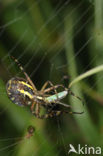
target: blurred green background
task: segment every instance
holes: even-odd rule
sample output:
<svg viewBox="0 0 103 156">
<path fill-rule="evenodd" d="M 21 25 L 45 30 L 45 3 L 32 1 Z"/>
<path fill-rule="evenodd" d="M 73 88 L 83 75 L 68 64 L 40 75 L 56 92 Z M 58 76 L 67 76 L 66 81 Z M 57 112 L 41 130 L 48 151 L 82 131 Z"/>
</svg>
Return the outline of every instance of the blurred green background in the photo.
<svg viewBox="0 0 103 156">
<path fill-rule="evenodd" d="M 71 88 L 74 93 L 82 98 L 85 102 L 85 106 L 83 107 L 78 100 L 76 100 L 70 96 L 64 99 L 64 102 L 72 105 L 74 111 L 84 111 L 85 113 L 81 115 L 77 115 L 63 114 L 62 116 L 51 119 L 45 119 L 41 120 L 34 117 L 28 109 L 20 107 L 14 104 L 8 99 L 5 88 L 8 80 L 15 76 L 24 77 L 20 70 L 10 58 L 10 54 L 19 60 L 24 68 L 35 84 L 39 91 L 45 81 L 49 80 L 56 84 L 63 83 L 64 85 L 63 77 L 67 75 L 69 79 L 65 83 L 66 87 L 74 78 L 92 68 L 102 64 L 103 62 L 103 0 L 25 0 L 1 0 L 0 3 L 0 156 L 44 156 L 57 156 L 68 155 L 69 148 L 69 144 L 72 144 L 77 149 L 78 144 L 96 147 L 97 146 L 103 147 L 103 72 L 92 76 L 75 85 Z M 32 124 L 35 128 L 34 136 L 29 139 L 23 139 L 27 133 L 27 127 Z M 71 153 L 71 155 L 75 156 L 76 154 Z"/>
</svg>

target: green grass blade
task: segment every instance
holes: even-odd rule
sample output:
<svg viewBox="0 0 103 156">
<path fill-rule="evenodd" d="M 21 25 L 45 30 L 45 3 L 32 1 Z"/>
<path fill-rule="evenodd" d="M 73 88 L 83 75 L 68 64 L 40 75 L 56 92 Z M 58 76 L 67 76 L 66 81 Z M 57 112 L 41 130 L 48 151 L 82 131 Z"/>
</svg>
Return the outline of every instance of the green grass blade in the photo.
<svg viewBox="0 0 103 156">
<path fill-rule="evenodd" d="M 69 85 L 69 88 L 73 86 L 71 85 L 73 85 L 78 82 L 82 80 L 83 79 L 88 77 L 101 71 L 103 71 L 103 65 L 101 65 L 99 66 L 94 68 L 88 71 L 83 74 L 82 74 L 74 79 Z"/>
<path fill-rule="evenodd" d="M 76 17 L 76 19 L 74 15 L 71 16 L 73 17 L 69 17 L 69 11 L 67 17 L 66 15 L 65 24 L 65 44 L 66 52 L 68 67 L 68 72 L 71 77 L 71 79 L 75 79 L 73 78 L 77 77 L 77 73 L 76 58 L 74 53 L 73 42 L 73 25 L 77 18 L 78 19 L 77 15 Z M 97 131 L 96 127 L 92 122 L 86 106 L 86 104 L 85 103 L 84 111 L 85 113 L 83 115 L 79 116 L 80 115 L 75 115 L 74 117 L 76 121 L 77 122 L 82 134 L 85 139 L 86 140 L 90 143 L 94 144 L 98 144 L 97 141 L 99 141 L 99 133 Z M 76 101 L 71 100 L 71 104 L 73 107 L 73 111 L 76 110 L 82 110 L 83 108 L 83 107 L 79 105 L 81 104 Z M 82 97 L 82 94 L 81 89 L 79 83 L 78 85 L 76 84 L 73 89 L 72 89 L 75 94 L 77 93 L 78 96 Z M 71 28 L 69 31 L 69 27 L 70 28 L 72 27 L 72 31 Z M 69 7 L 68 10 L 70 10 Z"/>
</svg>

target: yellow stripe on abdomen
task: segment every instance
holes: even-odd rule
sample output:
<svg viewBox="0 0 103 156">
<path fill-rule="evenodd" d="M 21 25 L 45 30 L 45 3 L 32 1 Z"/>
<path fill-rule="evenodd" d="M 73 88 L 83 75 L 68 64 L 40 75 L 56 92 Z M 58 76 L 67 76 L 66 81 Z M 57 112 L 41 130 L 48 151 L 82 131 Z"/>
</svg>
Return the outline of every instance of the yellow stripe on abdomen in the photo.
<svg viewBox="0 0 103 156">
<path fill-rule="evenodd" d="M 33 91 L 33 87 L 25 82 L 24 81 L 20 81 L 18 82 L 32 89 Z"/>
<path fill-rule="evenodd" d="M 33 99 L 33 95 L 32 95 L 27 91 L 22 90 L 20 89 L 16 89 L 21 93 L 25 95 L 23 96 L 27 95 L 30 99 Z"/>
</svg>

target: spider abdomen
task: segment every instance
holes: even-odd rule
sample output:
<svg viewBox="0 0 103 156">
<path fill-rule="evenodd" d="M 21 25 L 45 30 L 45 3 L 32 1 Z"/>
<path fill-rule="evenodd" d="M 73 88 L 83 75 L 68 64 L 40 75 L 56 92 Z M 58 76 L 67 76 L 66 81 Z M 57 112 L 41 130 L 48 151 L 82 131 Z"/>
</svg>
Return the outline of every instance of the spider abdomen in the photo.
<svg viewBox="0 0 103 156">
<path fill-rule="evenodd" d="M 7 82 L 6 88 L 8 96 L 12 102 L 20 106 L 26 106 L 31 104 L 32 102 L 33 96 L 34 94 L 32 86 L 28 83 L 25 79 L 17 77 L 15 77 L 11 79 Z"/>
</svg>

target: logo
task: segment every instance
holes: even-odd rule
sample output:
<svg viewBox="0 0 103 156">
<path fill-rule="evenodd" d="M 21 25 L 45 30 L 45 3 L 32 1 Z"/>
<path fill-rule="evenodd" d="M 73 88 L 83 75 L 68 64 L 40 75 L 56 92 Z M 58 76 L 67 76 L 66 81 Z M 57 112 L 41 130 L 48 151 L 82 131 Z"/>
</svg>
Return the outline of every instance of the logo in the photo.
<svg viewBox="0 0 103 156">
<path fill-rule="evenodd" d="M 69 154 L 72 152 L 78 154 L 96 154 L 101 155 L 101 147 L 90 147 L 87 145 L 83 146 L 83 147 L 79 144 L 78 143 L 77 150 L 75 148 L 72 144 L 69 144 L 69 148 L 70 146 L 68 153 Z"/>
</svg>

